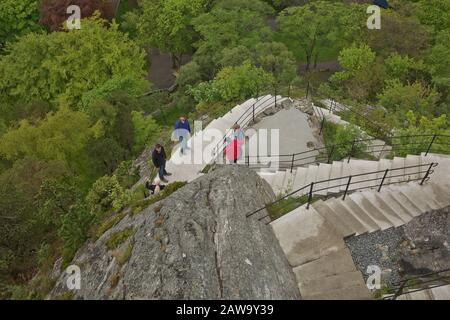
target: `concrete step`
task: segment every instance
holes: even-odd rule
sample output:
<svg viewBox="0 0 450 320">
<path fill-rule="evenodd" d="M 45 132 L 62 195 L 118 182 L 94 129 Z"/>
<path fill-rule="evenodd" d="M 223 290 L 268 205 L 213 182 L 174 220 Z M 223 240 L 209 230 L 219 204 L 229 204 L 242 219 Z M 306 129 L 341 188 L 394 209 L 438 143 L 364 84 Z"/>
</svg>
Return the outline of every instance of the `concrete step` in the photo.
<svg viewBox="0 0 450 320">
<path fill-rule="evenodd" d="M 350 173 L 353 177 L 353 175 L 364 174 L 361 176 L 356 176 L 352 178 L 352 182 L 348 190 L 357 190 L 363 188 L 370 188 L 377 185 L 377 173 L 367 174 L 365 173 L 377 172 L 379 165 L 377 161 L 355 160 L 351 159 L 350 162 Z"/>
<path fill-rule="evenodd" d="M 307 185 L 311 183 L 316 181 L 318 170 L 318 166 L 312 165 L 311 164 L 308 168 L 308 171 L 306 176 L 305 185 Z"/>
<path fill-rule="evenodd" d="M 312 206 L 308 211 L 305 207 L 300 207 L 274 221 L 270 224 L 291 266 L 296 267 L 315 260 L 331 253 L 345 248 L 345 243 L 342 239 L 342 237 Z"/>
<path fill-rule="evenodd" d="M 346 223 L 342 218 L 338 216 L 336 212 L 329 207 L 327 203 L 321 200 L 318 200 L 312 204 L 312 207 L 327 221 L 336 228 L 337 231 L 341 234 L 343 238 L 351 236 L 355 234 L 360 230 L 362 230 L 362 225 L 358 225 L 353 228 L 353 226 Z"/>
<path fill-rule="evenodd" d="M 406 178 L 407 181 L 416 180 L 422 177 L 422 173 L 421 175 L 420 172 L 422 167 L 416 167 L 414 168 L 405 168 L 405 172 Z M 421 159 L 419 156 L 409 155 L 405 158 L 405 167 L 410 167 L 419 166 L 421 163 Z"/>
<path fill-rule="evenodd" d="M 371 228 L 370 225 L 364 222 L 364 219 L 358 218 L 344 203 L 341 199 L 330 199 L 326 201 L 326 203 L 344 223 L 350 227 L 357 235 L 362 234 L 376 230 L 377 226 Z M 347 201 L 348 203 L 348 198 Z"/>
<path fill-rule="evenodd" d="M 338 289 L 326 291 L 321 293 L 315 294 L 308 296 L 307 300 L 370 300 L 374 298 L 366 286 L 356 285 L 356 286 L 340 288 Z"/>
<path fill-rule="evenodd" d="M 387 216 L 386 216 L 376 207 L 371 203 L 369 199 L 365 197 L 365 195 L 361 192 L 355 192 L 348 197 L 353 200 L 358 206 L 362 210 L 379 226 L 381 230 L 385 230 L 390 228 L 394 226 L 394 222 L 389 220 Z"/>
<path fill-rule="evenodd" d="M 416 205 L 423 213 L 428 212 L 432 210 L 441 209 L 440 205 L 432 198 L 425 196 L 423 188 L 418 187 L 414 187 L 411 185 L 402 186 L 398 186 L 410 201 Z M 416 186 L 421 186 L 416 183 L 415 182 Z"/>
<path fill-rule="evenodd" d="M 391 169 L 392 165 L 392 161 L 387 159 L 380 159 L 378 162 L 378 166 L 377 171 L 379 171 L 378 178 L 381 179 L 377 181 L 380 185 L 382 181 L 382 179 L 385 175 L 385 170 L 387 169 Z M 383 183 L 384 184 L 386 185 L 389 184 L 390 180 L 389 176 L 389 172 L 388 172 Z"/>
<path fill-rule="evenodd" d="M 346 288 L 359 287 L 364 288 L 368 291 L 367 287 L 364 282 L 362 275 L 359 271 L 352 271 L 338 274 L 315 280 L 310 281 L 305 283 L 299 283 L 300 292 L 303 299 L 307 299 L 310 297 L 316 297 L 328 292 L 338 290 L 342 290 Z"/>
<path fill-rule="evenodd" d="M 434 196 L 435 200 L 443 207 L 450 206 L 450 186 L 440 185 L 430 182 L 431 183 L 427 183 L 424 187 L 424 191 L 430 196 Z"/>
<path fill-rule="evenodd" d="M 378 192 L 368 191 L 366 191 L 362 193 L 366 199 L 368 199 L 375 208 L 377 210 L 381 211 L 381 213 L 395 226 L 393 227 L 398 227 L 402 225 L 408 221 L 403 220 L 401 215 L 399 214 L 388 205 L 384 200 L 382 196 L 380 197 Z"/>
<path fill-rule="evenodd" d="M 294 183 L 295 175 L 296 174 L 294 170 L 291 174 L 290 170 L 286 170 L 285 172 L 286 172 L 285 178 L 283 182 L 283 190 L 284 194 L 290 193 L 290 192 L 294 191 L 293 187 Z"/>
<path fill-rule="evenodd" d="M 318 169 L 316 180 L 317 182 L 324 181 L 324 182 L 319 183 L 315 184 L 315 190 L 324 189 L 326 190 L 324 190 L 315 192 L 315 194 L 322 195 L 327 195 L 329 190 L 324 188 L 328 188 L 329 184 L 329 181 L 331 173 L 331 164 L 328 164 L 320 163 Z"/>
<path fill-rule="evenodd" d="M 276 196 L 277 195 L 283 195 L 283 185 L 286 174 L 286 172 L 284 171 L 277 171 L 275 174 L 275 176 L 271 184 L 273 190 Z"/>
<path fill-rule="evenodd" d="M 260 171 L 262 172 L 258 172 L 258 175 L 265 180 L 268 184 L 272 186 L 273 180 L 275 179 L 276 173 L 266 172 Z"/>
<path fill-rule="evenodd" d="M 381 154 L 385 154 L 388 148 L 385 142 L 381 140 L 375 139 L 376 140 L 371 140 L 367 141 L 367 152 L 378 159 L 383 155 Z"/>
<path fill-rule="evenodd" d="M 392 196 L 389 192 L 382 192 L 380 193 L 375 193 L 375 197 L 381 202 L 383 202 L 394 212 L 401 218 L 404 223 L 407 223 L 413 219 L 414 217 L 405 207 L 398 203 L 398 201 L 394 198 Z"/>
<path fill-rule="evenodd" d="M 347 211 L 347 215 L 352 217 L 360 222 L 364 227 L 363 231 L 358 232 L 358 235 L 368 232 L 370 233 L 379 230 L 383 227 L 378 224 L 378 223 L 374 221 L 370 215 L 364 210 L 352 199 L 353 198 L 348 197 L 339 204 Z"/>
<path fill-rule="evenodd" d="M 349 272 L 356 271 L 351 255 L 348 248 L 344 247 L 336 251 L 332 252 L 327 255 L 323 256 L 318 259 L 293 268 L 297 281 L 301 285 L 307 284 L 312 281 L 321 280 L 327 277 Z"/>
<path fill-rule="evenodd" d="M 341 184 L 341 179 L 337 179 L 335 178 L 338 178 L 342 176 L 342 169 L 343 163 L 340 161 L 335 161 L 332 163 L 331 170 L 330 179 L 334 179 L 337 180 L 330 181 L 329 186 L 334 188 L 329 189 L 328 192 L 331 193 L 339 193 L 340 189 L 339 185 Z"/>
<path fill-rule="evenodd" d="M 385 192 L 389 193 L 390 196 L 395 199 L 397 203 L 403 207 L 406 212 L 414 217 L 418 216 L 422 214 L 421 210 L 413 203 L 412 203 L 406 195 L 401 192 L 398 192 L 397 189 L 393 188 L 395 186 L 391 185 L 385 188 L 384 191 Z"/>
<path fill-rule="evenodd" d="M 307 168 L 299 167 L 296 170 L 296 172 L 293 187 L 294 190 L 300 189 L 306 185 L 306 178 L 308 170 Z M 307 193 L 310 190 L 306 190 L 302 192 L 297 194 L 295 196 Z"/>
<path fill-rule="evenodd" d="M 430 292 L 431 290 L 431 295 L 433 298 L 433 300 L 450 300 L 450 285 L 446 285 L 448 286 L 442 286 L 434 288 L 429 289 Z"/>
<path fill-rule="evenodd" d="M 390 179 L 390 183 L 398 183 L 404 181 L 405 181 L 404 175 L 405 171 L 403 168 L 405 167 L 405 158 L 395 157 L 394 158 L 392 162 L 392 167 L 390 168 L 395 171 L 390 171 L 389 174 Z M 398 169 L 396 170 L 393 169 Z"/>
</svg>

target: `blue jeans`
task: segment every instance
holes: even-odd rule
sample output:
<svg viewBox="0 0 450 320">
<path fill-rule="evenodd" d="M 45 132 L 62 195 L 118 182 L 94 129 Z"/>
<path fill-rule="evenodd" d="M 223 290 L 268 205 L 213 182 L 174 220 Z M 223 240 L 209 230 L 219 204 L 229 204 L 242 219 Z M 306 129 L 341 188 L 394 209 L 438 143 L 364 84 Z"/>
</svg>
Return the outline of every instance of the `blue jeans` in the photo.
<svg viewBox="0 0 450 320">
<path fill-rule="evenodd" d="M 163 180 L 164 179 L 164 175 L 167 175 L 167 172 L 165 168 L 166 164 L 165 162 L 159 167 L 159 171 L 158 173 L 160 180 Z"/>
<path fill-rule="evenodd" d="M 179 136 L 179 141 L 181 144 L 181 152 L 183 153 L 187 148 L 187 140 L 186 136 L 182 135 Z"/>
</svg>

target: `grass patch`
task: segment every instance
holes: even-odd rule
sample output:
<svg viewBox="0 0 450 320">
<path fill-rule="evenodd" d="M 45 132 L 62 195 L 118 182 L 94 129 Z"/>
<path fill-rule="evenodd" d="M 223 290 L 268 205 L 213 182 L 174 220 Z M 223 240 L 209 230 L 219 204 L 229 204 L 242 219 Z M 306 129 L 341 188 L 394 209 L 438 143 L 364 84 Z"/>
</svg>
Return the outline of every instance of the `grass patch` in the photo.
<svg viewBox="0 0 450 320">
<path fill-rule="evenodd" d="M 112 254 L 115 258 L 118 263 L 122 266 L 123 265 L 128 261 L 131 256 L 134 245 L 130 243 L 124 250 L 116 249 Z"/>
<path fill-rule="evenodd" d="M 110 284 L 111 288 L 115 288 L 118 284 L 121 278 L 120 274 L 116 274 L 112 276 L 110 280 Z"/>
<path fill-rule="evenodd" d="M 117 248 L 129 238 L 129 237 L 134 235 L 136 231 L 134 227 L 128 227 L 124 229 L 115 233 L 111 234 L 105 244 L 109 250 L 113 250 Z"/>
<path fill-rule="evenodd" d="M 290 197 L 282 200 L 274 204 L 267 207 L 267 210 L 272 221 L 277 219 L 297 208 L 307 203 L 308 201 L 308 195 L 297 197 Z M 318 197 L 314 196 L 313 195 L 312 202 L 318 200 Z"/>
<path fill-rule="evenodd" d="M 54 300 L 73 300 L 75 296 L 75 295 L 72 291 L 68 291 L 64 293 L 55 297 Z"/>
<path fill-rule="evenodd" d="M 127 211 L 123 211 L 123 212 L 113 216 L 103 222 L 99 227 L 94 229 L 93 234 L 94 238 L 96 239 L 100 238 L 103 234 L 114 226 L 124 218 L 128 213 Z"/>
<path fill-rule="evenodd" d="M 201 173 L 206 174 L 208 174 L 213 167 L 213 164 L 207 164 L 201 171 Z"/>
<path fill-rule="evenodd" d="M 137 203 L 140 201 L 141 201 L 146 198 L 146 193 L 147 191 L 145 185 L 138 185 L 133 191 L 131 197 L 130 203 L 132 204 Z"/>
<path fill-rule="evenodd" d="M 138 202 L 134 204 L 133 209 L 133 214 L 137 214 L 142 211 L 142 209 L 162 200 L 169 196 L 177 190 L 186 185 L 188 183 L 186 182 L 175 182 L 167 185 L 166 186 L 161 192 L 149 198 Z M 135 210 L 139 208 L 140 209 L 139 211 Z"/>
</svg>

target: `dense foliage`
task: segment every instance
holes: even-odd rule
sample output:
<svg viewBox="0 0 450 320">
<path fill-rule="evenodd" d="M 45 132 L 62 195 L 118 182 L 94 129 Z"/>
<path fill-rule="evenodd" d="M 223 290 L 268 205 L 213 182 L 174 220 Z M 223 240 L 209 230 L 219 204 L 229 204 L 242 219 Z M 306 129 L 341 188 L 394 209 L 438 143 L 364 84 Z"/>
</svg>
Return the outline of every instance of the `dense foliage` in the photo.
<svg viewBox="0 0 450 320">
<path fill-rule="evenodd" d="M 324 132 L 326 144 L 338 144 L 360 138 L 363 130 L 372 135 L 377 127 L 402 135 L 450 133 L 448 113 L 450 109 L 450 0 L 390 0 L 393 8 L 381 11 L 381 30 L 369 30 L 366 26 L 368 1 L 331 0 L 159 0 L 121 1 L 116 18 L 109 1 L 99 0 L 1 0 L 0 9 L 0 298 L 43 298 L 52 284 L 47 276 L 60 256 L 66 266 L 85 241 L 99 236 L 131 211 L 166 195 L 180 184 L 169 185 L 164 194 L 146 201 L 142 186 L 130 190 L 139 178 L 131 161 L 154 143 L 168 141 L 175 120 L 183 113 L 192 118 L 205 113 L 212 117 L 222 114 L 237 103 L 248 98 L 269 93 L 304 97 L 306 90 L 316 98 L 333 98 L 353 106 L 355 112 L 342 113 L 343 118 L 361 127 L 328 125 Z M 173 92 L 155 92 L 147 79 L 152 57 L 150 48 L 171 55 L 173 68 L 164 72 L 176 76 L 177 89 Z M 81 5 L 82 17 L 80 30 L 64 30 L 68 3 Z M 348 146 L 336 149 L 334 157 L 339 158 L 349 153 Z M 354 146 L 354 153 L 364 153 L 365 145 Z"/>
</svg>

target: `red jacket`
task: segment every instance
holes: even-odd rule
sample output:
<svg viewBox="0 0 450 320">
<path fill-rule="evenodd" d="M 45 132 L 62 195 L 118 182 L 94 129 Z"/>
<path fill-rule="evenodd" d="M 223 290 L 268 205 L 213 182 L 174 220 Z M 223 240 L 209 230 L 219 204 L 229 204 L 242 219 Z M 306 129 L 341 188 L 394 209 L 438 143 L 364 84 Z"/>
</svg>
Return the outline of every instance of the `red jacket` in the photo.
<svg viewBox="0 0 450 320">
<path fill-rule="evenodd" d="M 226 156 L 229 161 L 234 161 L 240 158 L 242 153 L 241 147 L 240 147 L 244 142 L 237 139 L 233 139 L 231 143 L 230 143 L 225 147 L 224 152 Z"/>
</svg>

